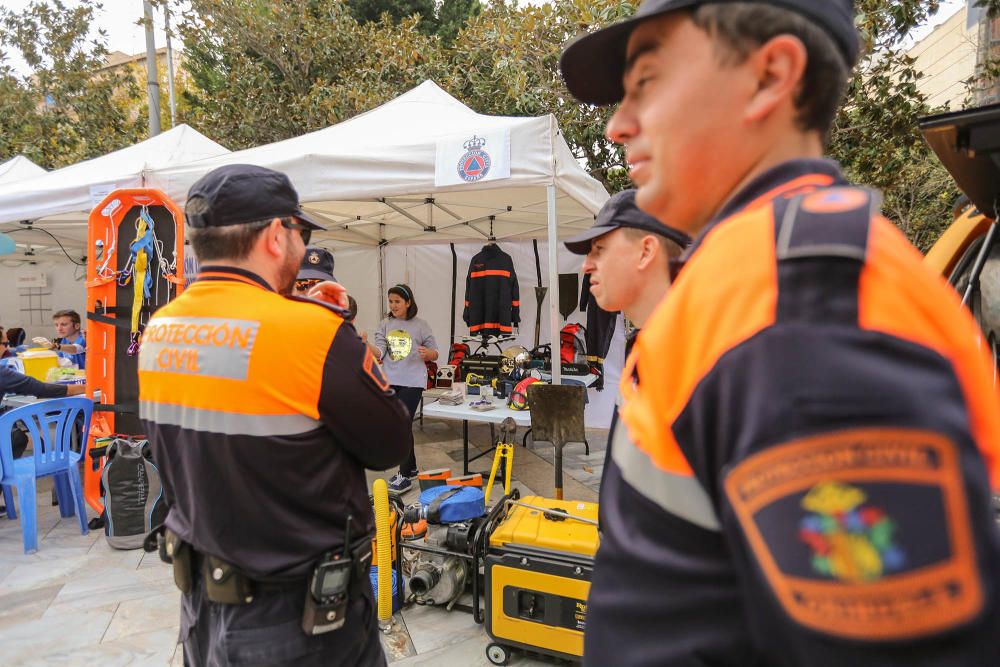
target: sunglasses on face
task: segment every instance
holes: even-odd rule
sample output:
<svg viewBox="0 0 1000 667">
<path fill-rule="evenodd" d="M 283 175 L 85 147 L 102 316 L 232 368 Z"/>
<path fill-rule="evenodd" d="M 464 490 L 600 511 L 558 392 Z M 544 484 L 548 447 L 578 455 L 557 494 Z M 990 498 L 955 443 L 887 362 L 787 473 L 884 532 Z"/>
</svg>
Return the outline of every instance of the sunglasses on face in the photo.
<svg viewBox="0 0 1000 667">
<path fill-rule="evenodd" d="M 295 283 L 295 287 L 300 290 L 307 290 L 323 281 L 319 279 L 307 279 L 305 280 L 297 280 Z"/>
<path fill-rule="evenodd" d="M 291 222 L 289 223 L 282 223 L 282 226 L 288 229 L 298 230 L 302 238 L 304 245 L 308 246 L 311 239 L 312 229 L 311 227 L 298 223 Z"/>
</svg>

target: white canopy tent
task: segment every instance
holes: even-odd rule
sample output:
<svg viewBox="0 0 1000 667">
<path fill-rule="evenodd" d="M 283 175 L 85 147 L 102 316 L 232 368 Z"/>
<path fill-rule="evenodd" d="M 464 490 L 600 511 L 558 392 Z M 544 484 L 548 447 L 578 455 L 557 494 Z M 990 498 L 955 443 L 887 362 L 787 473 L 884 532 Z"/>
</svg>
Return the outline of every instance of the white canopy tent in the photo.
<svg viewBox="0 0 1000 667">
<path fill-rule="evenodd" d="M 581 168 L 562 137 L 552 115 L 532 118 L 485 116 L 473 111 L 428 80 L 387 104 L 333 126 L 291 139 L 195 162 L 150 171 L 147 181 L 181 204 L 194 181 L 220 165 L 241 163 L 262 165 L 288 174 L 309 211 L 324 219 L 331 231 L 324 238 L 355 244 L 377 245 L 384 242 L 486 239 L 492 215 L 497 239 L 544 237 L 548 222 L 547 186 L 556 187 L 556 212 L 561 226 L 589 226 L 608 193 Z M 483 148 L 492 156 L 493 171 L 477 182 L 463 182 L 453 173 L 455 183 L 443 185 L 437 166 L 452 172 L 465 151 L 461 148 L 441 158 L 438 152 L 450 139 L 460 144 L 475 137 L 507 140 L 509 147 L 509 159 L 502 147 L 491 142 Z M 496 173 L 507 165 L 509 178 Z"/>
<path fill-rule="evenodd" d="M 0 233 L 22 228 L 21 222 L 29 221 L 52 233 L 64 246 L 82 250 L 87 238 L 86 221 L 92 207 L 112 189 L 148 186 L 147 175 L 150 171 L 227 153 L 227 149 L 186 125 L 179 125 L 157 136 L 106 155 L 15 182 L 0 183 Z M 48 235 L 38 232 L 23 232 L 16 235 L 19 246 L 25 247 L 30 243 L 35 255 L 62 254 Z"/>
<path fill-rule="evenodd" d="M 244 163 L 268 167 L 286 173 L 294 183 L 306 210 L 325 223 L 329 231 L 315 235 L 321 245 L 359 244 L 380 249 L 388 244 L 486 240 L 492 234 L 499 241 L 547 237 L 550 341 L 559 342 L 557 239 L 589 227 L 608 195 L 601 184 L 584 172 L 563 138 L 552 115 L 532 118 L 485 116 L 471 110 L 429 80 L 396 99 L 338 125 L 276 143 L 147 172 L 147 184 L 165 191 L 175 202 L 182 203 L 190 186 L 204 174 L 222 165 Z M 385 279 L 384 267 L 379 267 L 380 281 Z"/>
<path fill-rule="evenodd" d="M 521 266 L 532 265 L 521 281 L 522 300 L 536 282 L 533 259 L 517 241 L 545 238 L 540 265 L 547 270 L 549 340 L 558 345 L 560 324 L 558 286 L 559 263 L 572 273 L 564 253 L 561 261 L 558 239 L 588 228 L 608 195 L 601 184 L 586 173 L 567 146 L 552 115 L 533 118 L 502 117 L 479 115 L 429 81 L 369 112 L 317 132 L 233 153 L 183 125 L 132 147 L 10 186 L 0 186 L 0 232 L 18 227 L 26 219 L 55 234 L 67 246 L 85 250 L 87 211 L 113 188 L 144 186 L 160 189 L 182 206 L 191 185 L 209 171 L 224 164 L 247 163 L 269 167 L 290 175 L 306 210 L 325 223 L 329 231 L 315 235 L 315 243 L 337 249 L 339 279 L 343 268 L 354 265 L 378 308 L 362 305 L 368 317 L 383 306 L 386 275 L 385 252 L 429 244 L 464 243 L 463 257 L 471 255 L 470 244 L 493 236 L 513 253 Z M 18 241 L 30 240 L 36 254 L 61 252 L 40 232 L 23 232 Z M 435 283 L 433 299 L 450 300 L 450 289 Z M 521 327 L 533 327 L 535 312 Z M 440 258 L 440 252 L 416 256 Z"/>
<path fill-rule="evenodd" d="M 0 165 L 0 185 L 16 182 L 39 176 L 47 171 L 22 155 L 18 155 L 13 158 L 1 164 Z"/>
</svg>

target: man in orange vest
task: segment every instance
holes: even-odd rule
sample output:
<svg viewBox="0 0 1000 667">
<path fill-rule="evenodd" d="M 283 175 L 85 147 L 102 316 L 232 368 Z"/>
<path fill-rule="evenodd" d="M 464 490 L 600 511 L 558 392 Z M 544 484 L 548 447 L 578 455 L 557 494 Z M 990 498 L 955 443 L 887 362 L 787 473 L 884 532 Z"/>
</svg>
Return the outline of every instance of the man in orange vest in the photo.
<svg viewBox="0 0 1000 667">
<path fill-rule="evenodd" d="M 165 521 L 164 552 L 174 564 L 174 579 L 182 593 L 181 632 L 185 665 L 269 665 L 379 667 L 386 664 L 379 637 L 369 576 L 374 519 L 366 487 L 365 468 L 383 470 L 402 461 L 412 445 L 411 419 L 342 309 L 290 294 L 313 230 L 322 229 L 300 207 L 297 193 L 285 174 L 258 166 L 237 164 L 220 167 L 200 178 L 190 189 L 184 212 L 200 267 L 197 280 L 180 296 L 156 312 L 145 328 L 138 360 L 140 414 L 160 474 L 169 511 Z"/>
<path fill-rule="evenodd" d="M 1000 483 L 1000 408 L 979 332 L 952 289 L 922 266 L 920 255 L 879 211 L 878 193 L 848 185 L 836 164 L 822 158 L 824 142 L 859 51 L 852 0 L 647 0 L 634 17 L 574 41 L 562 55 L 561 68 L 570 91 L 584 103 L 620 104 L 607 127 L 607 137 L 623 145 L 641 209 L 695 237 L 669 293 L 642 330 L 623 374 L 620 429 L 602 496 L 602 539 L 591 589 L 585 646 L 587 665 L 810 665 L 1000 665 L 1000 540 L 990 510 L 990 488 Z"/>
</svg>

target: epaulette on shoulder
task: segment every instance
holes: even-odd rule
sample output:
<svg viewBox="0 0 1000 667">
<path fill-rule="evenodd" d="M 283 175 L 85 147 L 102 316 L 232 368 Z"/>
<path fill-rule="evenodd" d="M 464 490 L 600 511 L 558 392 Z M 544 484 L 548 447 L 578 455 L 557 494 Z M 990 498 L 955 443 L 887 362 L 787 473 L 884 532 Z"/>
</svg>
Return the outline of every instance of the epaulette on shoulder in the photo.
<svg viewBox="0 0 1000 667">
<path fill-rule="evenodd" d="M 776 235 L 776 253 L 779 261 L 810 257 L 838 257 L 865 262 L 870 224 L 873 218 L 879 214 L 882 198 L 878 191 L 855 186 L 837 186 L 818 190 L 775 203 Z"/>
<path fill-rule="evenodd" d="M 289 295 L 285 297 L 290 300 L 319 306 L 336 314 L 346 321 L 347 321 L 350 316 L 350 312 L 346 309 L 324 302 L 306 297 L 294 295 Z"/>
</svg>

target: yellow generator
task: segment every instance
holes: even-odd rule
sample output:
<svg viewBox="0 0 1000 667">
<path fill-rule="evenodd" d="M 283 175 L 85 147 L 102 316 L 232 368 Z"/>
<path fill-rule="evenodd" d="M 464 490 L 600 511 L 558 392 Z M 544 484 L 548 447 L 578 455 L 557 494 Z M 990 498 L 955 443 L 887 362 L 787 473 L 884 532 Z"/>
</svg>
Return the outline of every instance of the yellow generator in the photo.
<svg viewBox="0 0 1000 667">
<path fill-rule="evenodd" d="M 493 642 L 487 647 L 486 656 L 495 665 L 505 665 L 509 661 L 512 647 L 579 662 L 583 653 L 583 636 L 593 563 L 598 544 L 597 518 L 599 506 L 595 503 L 551 499 L 534 496 L 517 499 L 516 495 L 502 500 L 506 507 L 492 524 L 486 546 L 484 561 L 486 604 L 486 630 Z"/>
</svg>

